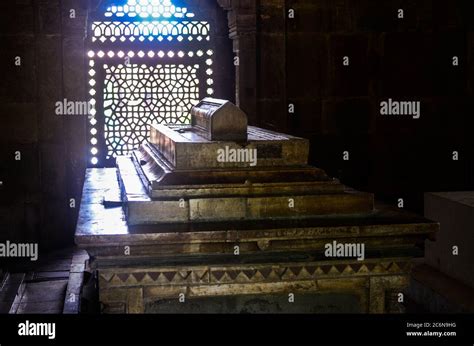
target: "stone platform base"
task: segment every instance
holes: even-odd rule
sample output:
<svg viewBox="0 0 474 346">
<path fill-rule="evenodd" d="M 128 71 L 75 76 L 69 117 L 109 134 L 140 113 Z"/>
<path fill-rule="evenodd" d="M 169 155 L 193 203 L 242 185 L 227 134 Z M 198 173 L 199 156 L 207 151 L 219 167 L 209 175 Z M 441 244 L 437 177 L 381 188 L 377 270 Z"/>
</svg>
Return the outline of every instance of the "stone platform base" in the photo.
<svg viewBox="0 0 474 346">
<path fill-rule="evenodd" d="M 78 246 L 87 250 L 91 257 L 91 267 L 98 273 L 100 302 L 105 313 L 184 312 L 284 312 L 288 313 L 341 312 L 380 313 L 402 312 L 398 298 L 408 284 L 413 258 L 423 256 L 423 244 L 438 228 L 438 224 L 412 214 L 379 205 L 371 214 L 331 215 L 312 218 L 283 220 L 193 223 L 128 226 L 121 203 L 104 203 L 104 199 L 121 195 L 115 169 L 90 169 L 87 173 L 76 236 Z M 325 257 L 325 245 L 334 241 L 341 243 L 365 243 L 365 259 Z"/>
</svg>

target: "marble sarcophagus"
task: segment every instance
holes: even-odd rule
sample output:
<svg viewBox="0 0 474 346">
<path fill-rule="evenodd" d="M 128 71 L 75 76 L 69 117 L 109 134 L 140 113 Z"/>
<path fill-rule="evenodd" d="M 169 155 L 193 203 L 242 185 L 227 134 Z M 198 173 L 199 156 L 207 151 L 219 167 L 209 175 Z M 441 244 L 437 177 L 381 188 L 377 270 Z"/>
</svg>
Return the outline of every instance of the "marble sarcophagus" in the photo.
<svg viewBox="0 0 474 346">
<path fill-rule="evenodd" d="M 230 102 L 213 99 L 205 99 L 192 109 L 192 125 L 151 124 L 149 140 L 128 156 L 117 157 L 117 168 L 88 170 L 76 234 L 76 243 L 90 253 L 93 265 L 98 274 L 100 297 L 104 312 L 363 312 L 402 312 L 403 289 L 407 284 L 413 258 L 423 256 L 423 244 L 438 228 L 437 224 L 398 209 L 376 205 L 372 194 L 352 190 L 326 174 L 323 170 L 308 165 L 309 142 L 305 139 L 248 126 L 245 114 Z"/>
</svg>

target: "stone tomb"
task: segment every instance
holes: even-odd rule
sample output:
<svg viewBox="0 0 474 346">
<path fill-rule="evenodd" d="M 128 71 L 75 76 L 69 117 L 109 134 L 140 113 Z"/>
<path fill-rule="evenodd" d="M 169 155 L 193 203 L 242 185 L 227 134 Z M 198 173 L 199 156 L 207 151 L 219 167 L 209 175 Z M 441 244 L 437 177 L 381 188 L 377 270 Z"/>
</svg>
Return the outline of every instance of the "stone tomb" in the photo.
<svg viewBox="0 0 474 346">
<path fill-rule="evenodd" d="M 308 140 L 249 126 L 245 114 L 225 100 L 205 99 L 192 110 L 192 125 L 150 125 L 150 139 L 131 155 L 117 158 L 117 168 L 88 169 L 76 234 L 76 243 L 92 255 L 92 265 L 98 271 L 100 298 L 104 312 L 142 313 L 147 312 L 369 312 L 378 313 L 403 311 L 397 299 L 407 284 L 413 258 L 423 256 L 423 244 L 438 228 L 438 224 L 394 208 L 374 204 L 373 195 L 349 189 L 320 169 L 308 165 Z M 363 260 L 353 257 L 327 257 L 326 246 L 335 242 L 342 244 L 364 244 Z M 236 160 L 237 154 L 243 159 L 256 152 L 256 160 Z"/>
</svg>

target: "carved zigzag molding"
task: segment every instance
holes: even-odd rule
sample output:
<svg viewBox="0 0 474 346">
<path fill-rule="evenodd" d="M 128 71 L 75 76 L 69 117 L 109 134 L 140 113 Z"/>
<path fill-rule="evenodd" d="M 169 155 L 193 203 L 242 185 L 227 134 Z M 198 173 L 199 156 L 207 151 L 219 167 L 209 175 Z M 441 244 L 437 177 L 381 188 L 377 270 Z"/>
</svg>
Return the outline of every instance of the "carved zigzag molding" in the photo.
<svg viewBox="0 0 474 346">
<path fill-rule="evenodd" d="M 112 269 L 107 269 L 98 273 L 102 285 L 113 286 L 156 285 L 208 284 L 237 283 L 251 283 L 308 280 L 313 280 L 328 277 L 340 277 L 382 275 L 405 273 L 412 269 L 409 261 L 396 262 L 364 263 L 325 265 L 317 265 L 307 264 L 300 266 L 296 265 L 278 266 L 218 267 L 210 267 L 165 269 L 150 269 L 141 271 L 125 272 L 116 272 Z"/>
</svg>

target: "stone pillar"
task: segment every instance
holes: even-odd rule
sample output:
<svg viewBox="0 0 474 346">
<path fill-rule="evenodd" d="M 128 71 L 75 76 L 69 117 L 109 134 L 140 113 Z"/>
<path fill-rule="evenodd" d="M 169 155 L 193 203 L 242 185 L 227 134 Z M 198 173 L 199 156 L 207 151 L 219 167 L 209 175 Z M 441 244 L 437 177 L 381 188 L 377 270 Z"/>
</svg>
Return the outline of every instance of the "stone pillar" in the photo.
<svg viewBox="0 0 474 346">
<path fill-rule="evenodd" d="M 291 97 L 291 91 L 288 87 L 287 72 L 287 46 L 290 42 L 287 39 L 286 0 L 261 0 L 259 5 L 258 14 L 258 47 L 259 52 L 258 67 L 258 126 L 269 129 L 281 132 L 289 133 L 289 118 L 288 107 L 289 103 L 296 105 L 296 112 L 300 108 L 296 99 Z M 300 79 L 299 73 L 294 73 L 295 78 Z M 301 59 L 304 55 L 299 54 L 297 59 Z M 300 62 L 296 62 L 295 66 L 300 66 Z M 290 118 L 294 119 L 293 114 Z"/>
<path fill-rule="evenodd" d="M 88 2 L 79 0 L 62 0 L 62 50 L 63 68 L 62 72 L 63 78 L 63 96 L 69 100 L 76 101 L 90 101 L 86 89 L 87 84 L 86 75 L 89 70 L 86 65 L 86 53 L 85 44 L 87 25 Z M 66 181 L 68 222 L 68 230 L 67 239 L 72 239 L 77 219 L 82 191 L 82 187 L 87 163 L 87 116 L 79 116 L 67 117 L 64 122 L 64 129 L 66 136 L 64 140 L 68 155 L 65 163 L 67 180 Z M 75 200 L 76 207 L 71 209 L 70 204 L 71 199 Z"/>
<path fill-rule="evenodd" d="M 36 34 L 36 68 L 37 78 L 36 82 L 38 91 L 37 101 L 39 146 L 40 179 L 39 184 L 41 191 L 41 199 L 40 247 L 44 249 L 57 248 L 65 244 L 68 224 L 66 161 L 68 154 L 65 144 L 66 136 L 64 129 L 66 119 L 55 114 L 55 103 L 63 99 L 62 81 L 63 77 L 62 64 L 62 32 L 61 23 L 62 19 L 61 6 L 61 0 L 43 0 L 35 2 L 37 23 Z"/>
<path fill-rule="evenodd" d="M 239 59 L 239 63 L 236 67 L 236 74 L 235 78 L 236 84 L 236 104 L 245 111 L 248 116 L 250 124 L 255 124 L 257 116 L 257 93 L 256 78 L 257 72 L 256 68 L 257 64 L 256 49 L 257 36 L 256 21 L 256 2 L 253 0 L 217 0 L 220 6 L 228 11 L 229 36 L 233 41 L 233 50 L 235 54 Z"/>
</svg>

